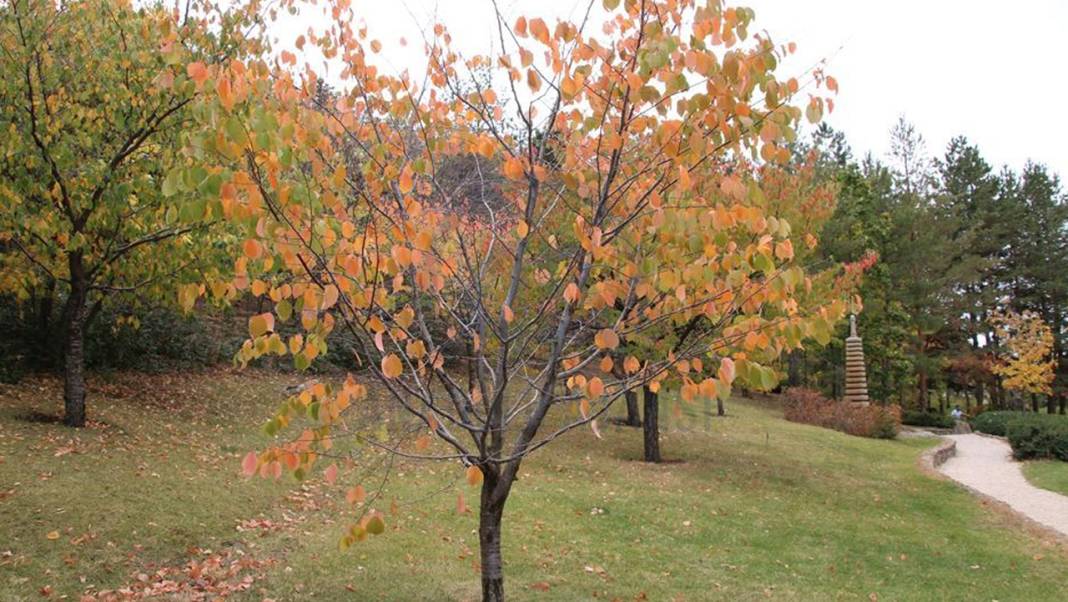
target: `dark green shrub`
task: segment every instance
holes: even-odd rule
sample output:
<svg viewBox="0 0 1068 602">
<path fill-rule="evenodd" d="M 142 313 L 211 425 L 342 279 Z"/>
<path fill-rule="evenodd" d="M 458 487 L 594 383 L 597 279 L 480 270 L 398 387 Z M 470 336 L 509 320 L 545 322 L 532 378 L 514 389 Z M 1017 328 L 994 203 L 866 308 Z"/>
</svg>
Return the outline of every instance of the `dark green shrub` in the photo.
<svg viewBox="0 0 1068 602">
<path fill-rule="evenodd" d="M 1013 450 L 1014 457 L 1018 459 L 1043 458 L 1055 458 L 1068 461 L 1068 418 L 1056 415 L 1024 414 L 1013 418 L 1006 424 L 1006 435 Z"/>
<path fill-rule="evenodd" d="M 980 414 L 970 421 L 973 430 L 984 433 L 993 435 L 1002 436 L 1006 436 L 1006 425 L 1012 420 L 1019 417 L 1029 416 L 1029 413 L 1017 411 L 989 411 Z"/>
<path fill-rule="evenodd" d="M 952 417 L 937 413 L 931 412 L 905 411 L 902 417 L 902 423 L 908 425 L 915 426 L 941 428 L 951 429 L 955 426 L 955 422 Z"/>
</svg>

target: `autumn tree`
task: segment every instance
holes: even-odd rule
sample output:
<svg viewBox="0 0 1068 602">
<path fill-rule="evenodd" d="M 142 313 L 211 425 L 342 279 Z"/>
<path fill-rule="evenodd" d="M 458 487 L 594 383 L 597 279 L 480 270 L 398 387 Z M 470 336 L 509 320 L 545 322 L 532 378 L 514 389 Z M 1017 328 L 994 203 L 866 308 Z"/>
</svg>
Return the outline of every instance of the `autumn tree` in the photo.
<svg viewBox="0 0 1068 602">
<path fill-rule="evenodd" d="M 1064 192 L 1058 177 L 1041 164 L 1027 163 L 1019 177 L 1003 177 L 1002 203 L 1006 203 L 1013 225 L 1006 241 L 1006 250 L 1001 272 L 1003 285 L 1011 293 L 1010 306 L 1017 311 L 1030 311 L 1039 314 L 1050 329 L 1053 337 L 1053 357 L 1057 364 L 1056 377 L 1049 403 L 1051 413 L 1058 404 L 1062 413 L 1068 400 L 1068 313 L 1065 309 L 1068 304 L 1068 196 Z"/>
<path fill-rule="evenodd" d="M 201 127 L 190 129 L 187 152 L 196 162 L 214 160 L 225 182 L 207 204 L 247 233 L 233 286 L 271 300 L 271 310 L 252 317 L 240 362 L 269 354 L 289 355 L 304 368 L 326 351 L 326 336 L 339 327 L 352 333 L 356 353 L 396 406 L 412 418 L 410 439 L 384 438 L 379 425 L 350 420 L 367 391 L 353 376 L 341 387 L 316 386 L 287 400 L 266 427 L 273 434 L 296 422 L 307 425 L 299 435 L 245 458 L 247 473 L 307 475 L 342 437 L 361 437 L 367 444 L 408 457 L 457 462 L 480 487 L 479 532 L 483 600 L 504 599 L 501 547 L 503 510 L 525 457 L 584 425 L 597 432 L 598 421 L 623 394 L 702 363 L 702 379 L 685 384 L 699 390 L 729 390 L 739 362 L 758 363 L 723 351 L 755 331 L 757 347 L 787 346 L 810 335 L 845 312 L 839 299 L 802 316 L 797 297 L 810 283 L 789 261 L 790 236 L 804 236 L 754 202 L 755 164 L 790 162 L 789 143 L 803 114 L 818 122 L 828 102 L 816 92 L 834 81 L 816 72 L 802 82 L 775 76 L 776 64 L 791 48 L 776 46 L 764 35 L 751 35 L 753 11 L 685 0 L 608 0 L 602 28 L 584 21 L 547 23 L 542 18 L 507 19 L 497 12 L 499 55 L 462 58 L 442 24 L 427 33 L 427 79 L 387 74 L 375 65 L 381 43 L 354 22 L 348 2 L 327 3 L 328 28 L 299 36 L 293 50 L 278 47 L 276 58 L 188 68 L 205 76 L 198 86 L 218 92 L 195 110 Z M 640 359 L 623 353 L 621 370 L 614 370 L 621 341 L 638 339 L 665 324 L 685 324 L 699 317 L 716 325 Z M 332 106 L 312 106 L 320 77 L 299 57 L 312 47 L 336 65 L 337 97 Z M 341 541 L 346 546 L 384 530 L 384 515 L 356 493 L 361 516 Z M 442 186 L 438 169 L 459 156 L 473 173 L 463 189 Z M 281 323 L 297 319 L 303 332 L 282 340 Z M 485 86 L 471 74 L 490 69 L 500 81 Z M 808 97 L 804 111 L 794 104 L 804 84 Z M 356 162 L 338 150 L 344 145 L 361 153 Z M 478 213 L 453 208 L 480 205 Z"/>
<path fill-rule="evenodd" d="M 219 249 L 203 242 L 208 226 L 220 216 L 206 209 L 202 194 L 217 192 L 223 178 L 199 168 L 186 170 L 182 183 L 165 177 L 176 164 L 191 167 L 176 151 L 181 147 L 178 138 L 202 74 L 186 67 L 195 57 L 210 56 L 220 60 L 237 49 L 225 42 L 229 34 L 240 30 L 243 45 L 249 38 L 245 23 L 218 12 L 209 20 L 194 20 L 157 6 L 137 7 L 125 0 L 89 0 L 67 3 L 38 0 L 16 0 L 0 5 L 0 117 L 5 133 L 0 144 L 0 257 L 4 273 L 0 286 L 20 297 L 35 289 L 60 290 L 65 298 L 63 315 L 65 379 L 64 386 L 65 422 L 73 427 L 85 425 L 84 337 L 89 307 L 110 295 L 136 293 L 174 300 L 176 281 L 203 278 L 193 270 Z"/>
<path fill-rule="evenodd" d="M 755 275 L 762 290 L 751 299 L 743 298 L 752 291 L 741 289 L 729 291 L 737 300 L 728 312 L 712 315 L 707 312 L 680 313 L 674 318 L 625 340 L 626 352 L 643 360 L 683 351 L 691 340 L 715 339 L 717 343 L 704 357 L 678 361 L 673 369 L 643 385 L 643 460 L 661 462 L 659 415 L 661 389 L 677 392 L 680 403 L 715 402 L 717 415 L 725 415 L 724 401 L 732 389 L 721 384 L 735 380 L 746 389 L 768 391 L 778 385 L 779 375 L 771 366 L 782 354 L 809 344 L 827 344 L 839 313 L 821 314 L 833 300 L 842 309 L 858 279 L 845 277 L 847 271 L 840 264 L 806 272 L 801 266 L 818 242 L 815 235 L 834 207 L 834 188 L 815 179 L 814 156 L 786 167 L 773 162 L 745 169 L 745 201 L 732 200 L 713 178 L 694 183 L 694 195 L 717 207 L 739 206 L 759 216 L 755 229 L 747 227 L 744 220 L 735 221 L 736 229 L 721 223 L 717 229 L 726 231 L 731 241 L 764 244 L 763 251 L 775 265 L 771 270 L 759 259 L 761 274 Z M 693 253 L 692 231 L 682 237 L 667 227 L 648 234 L 644 254 L 633 261 L 638 264 L 650 261 L 661 262 L 664 255 L 686 257 Z M 685 211 L 681 206 L 668 206 L 662 211 L 672 219 L 700 223 L 703 209 Z M 763 288 L 791 288 L 791 303 L 785 306 L 765 301 Z M 661 294 L 678 293 L 669 288 Z"/>
<path fill-rule="evenodd" d="M 1008 310 L 992 314 L 991 321 L 1002 344 L 1002 350 L 997 362 L 993 365 L 993 371 L 1004 379 L 1002 384 L 1008 389 L 1033 394 L 1051 395 L 1056 366 L 1056 362 L 1053 355 L 1053 335 L 1051 329 L 1038 314 L 1027 311 L 1019 313 Z"/>
</svg>

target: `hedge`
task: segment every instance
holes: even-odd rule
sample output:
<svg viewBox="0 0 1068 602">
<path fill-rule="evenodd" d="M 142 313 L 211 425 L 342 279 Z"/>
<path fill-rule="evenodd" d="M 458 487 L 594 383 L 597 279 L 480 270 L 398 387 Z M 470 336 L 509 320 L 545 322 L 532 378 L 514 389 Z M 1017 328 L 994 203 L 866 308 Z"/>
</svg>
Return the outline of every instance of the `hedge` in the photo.
<svg viewBox="0 0 1068 602">
<path fill-rule="evenodd" d="M 1068 420 L 1064 416 L 1035 414 L 1014 417 L 1006 424 L 1006 435 L 1013 450 L 1014 457 L 1018 459 L 1043 458 L 1056 458 L 1068 462 Z"/>
<path fill-rule="evenodd" d="M 1030 414 L 1026 412 L 1016 411 L 989 411 L 980 414 L 971 420 L 970 424 L 974 431 L 1000 436 L 1005 436 L 1007 423 L 1016 418 L 1029 416 Z"/>
<path fill-rule="evenodd" d="M 908 425 L 915 426 L 941 428 L 952 429 L 955 425 L 955 421 L 952 417 L 937 413 L 932 412 L 912 411 L 905 411 L 902 417 L 902 423 Z"/>
</svg>

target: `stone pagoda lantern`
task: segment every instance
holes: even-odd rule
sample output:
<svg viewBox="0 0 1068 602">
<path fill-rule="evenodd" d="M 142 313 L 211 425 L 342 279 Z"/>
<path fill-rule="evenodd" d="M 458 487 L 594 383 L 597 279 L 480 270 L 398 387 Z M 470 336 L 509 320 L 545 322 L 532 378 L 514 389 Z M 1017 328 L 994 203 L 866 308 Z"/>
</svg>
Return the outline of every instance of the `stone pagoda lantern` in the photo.
<svg viewBox="0 0 1068 602">
<path fill-rule="evenodd" d="M 869 401 L 866 378 L 866 372 L 862 340 L 857 334 L 856 315 L 850 315 L 850 335 L 845 340 L 845 384 L 843 401 L 863 405 L 868 405 Z"/>
</svg>

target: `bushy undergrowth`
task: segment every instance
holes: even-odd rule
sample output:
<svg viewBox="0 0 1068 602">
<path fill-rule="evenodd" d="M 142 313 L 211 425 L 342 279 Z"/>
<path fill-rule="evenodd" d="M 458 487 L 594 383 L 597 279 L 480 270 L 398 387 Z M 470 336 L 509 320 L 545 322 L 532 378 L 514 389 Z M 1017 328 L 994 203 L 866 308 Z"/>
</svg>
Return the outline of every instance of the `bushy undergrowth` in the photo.
<svg viewBox="0 0 1068 602">
<path fill-rule="evenodd" d="M 1030 414 L 1015 417 L 1006 424 L 1006 435 L 1013 450 L 1013 455 L 1018 459 L 1045 458 L 1056 458 L 1068 462 L 1068 418 L 1056 415 Z"/>
<path fill-rule="evenodd" d="M 1013 419 L 1029 415 L 1028 413 L 1019 411 L 987 411 L 978 415 L 970 421 L 971 426 L 973 430 L 984 433 L 999 436 L 1005 436 L 1007 424 Z"/>
<path fill-rule="evenodd" d="M 970 422 L 974 430 L 988 434 L 1006 437 L 1012 447 L 1014 456 L 1018 459 L 1043 458 L 1056 458 L 1068 462 L 1068 417 L 1059 415 L 1038 414 L 1020 411 L 993 411 L 981 413 Z"/>
<path fill-rule="evenodd" d="M 213 308 L 187 315 L 167 307 L 105 305 L 92 311 L 85 338 L 86 368 L 97 371 L 124 371 L 155 372 L 193 369 L 229 363 L 247 337 L 247 316 L 260 311 L 254 305 L 239 303 L 227 309 Z M 63 370 L 63 297 L 57 297 L 48 312 L 41 312 L 38 304 L 21 302 L 10 297 L 0 297 L 0 382 L 15 383 L 28 373 L 57 373 Z M 313 373 L 355 369 L 360 365 L 353 352 L 360 347 L 345 329 L 337 329 L 328 336 L 328 351 L 312 368 Z M 291 359 L 267 357 L 256 364 L 282 370 L 294 369 Z M 282 335 L 295 334 L 299 331 L 291 325 L 279 324 Z"/>
<path fill-rule="evenodd" d="M 939 428 L 952 428 L 956 425 L 952 417 L 940 413 L 919 411 L 905 411 L 902 415 L 902 423 L 906 425 Z"/>
<path fill-rule="evenodd" d="M 784 390 L 784 415 L 787 420 L 829 428 L 857 436 L 873 438 L 895 438 L 901 423 L 901 412 L 898 406 L 868 405 L 864 406 L 830 400 L 816 390 L 799 387 Z"/>
</svg>

